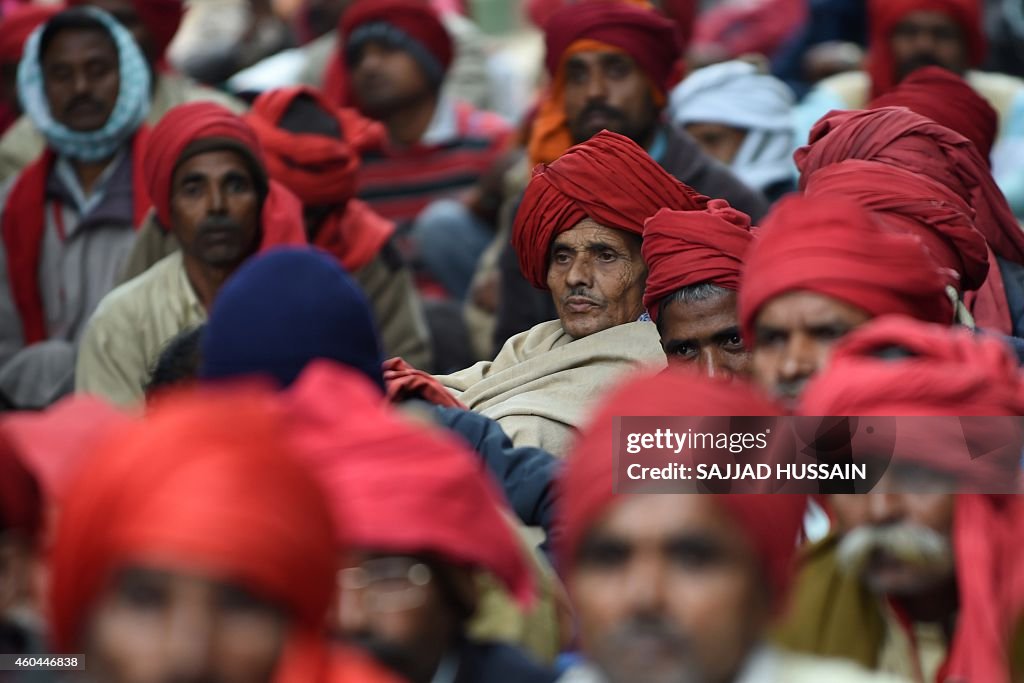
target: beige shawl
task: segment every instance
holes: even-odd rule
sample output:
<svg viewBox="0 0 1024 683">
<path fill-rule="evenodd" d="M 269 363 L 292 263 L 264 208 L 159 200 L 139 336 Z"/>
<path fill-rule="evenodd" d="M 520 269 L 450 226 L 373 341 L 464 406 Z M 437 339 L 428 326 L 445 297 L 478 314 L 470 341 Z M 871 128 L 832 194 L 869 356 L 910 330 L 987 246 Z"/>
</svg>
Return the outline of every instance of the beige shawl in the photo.
<svg viewBox="0 0 1024 683">
<path fill-rule="evenodd" d="M 439 381 L 470 409 L 498 421 L 516 446 L 538 446 L 560 457 L 565 456 L 576 429 L 585 423 L 600 397 L 623 376 L 641 365 L 654 369 L 663 369 L 666 363 L 655 325 L 650 322 L 635 322 L 613 327 L 580 339 L 571 338 L 556 320 L 543 323 L 508 340 L 493 361 L 483 361 L 457 373 L 438 377 Z"/>
</svg>

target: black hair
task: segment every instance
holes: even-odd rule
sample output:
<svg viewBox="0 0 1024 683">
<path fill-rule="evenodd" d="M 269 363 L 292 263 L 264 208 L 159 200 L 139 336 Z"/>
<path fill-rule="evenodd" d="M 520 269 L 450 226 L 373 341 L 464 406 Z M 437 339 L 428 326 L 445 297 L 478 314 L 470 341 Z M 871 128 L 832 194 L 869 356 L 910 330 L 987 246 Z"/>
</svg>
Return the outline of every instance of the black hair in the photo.
<svg viewBox="0 0 1024 683">
<path fill-rule="evenodd" d="M 107 38 L 117 53 L 115 41 L 108 28 L 99 20 L 84 8 L 72 8 L 56 14 L 46 25 L 40 39 L 38 56 L 40 61 L 54 38 L 61 32 L 69 30 L 97 31 Z"/>
<path fill-rule="evenodd" d="M 152 371 L 146 390 L 146 395 L 196 378 L 201 362 L 201 352 L 200 343 L 205 324 L 186 330 L 173 337 L 163 348 Z"/>
<path fill-rule="evenodd" d="M 306 94 L 301 94 L 294 99 L 282 115 L 278 123 L 280 129 L 289 132 L 299 134 L 315 134 L 338 139 L 342 139 L 344 133 L 336 116 L 325 110 L 323 106 L 312 97 Z"/>
</svg>

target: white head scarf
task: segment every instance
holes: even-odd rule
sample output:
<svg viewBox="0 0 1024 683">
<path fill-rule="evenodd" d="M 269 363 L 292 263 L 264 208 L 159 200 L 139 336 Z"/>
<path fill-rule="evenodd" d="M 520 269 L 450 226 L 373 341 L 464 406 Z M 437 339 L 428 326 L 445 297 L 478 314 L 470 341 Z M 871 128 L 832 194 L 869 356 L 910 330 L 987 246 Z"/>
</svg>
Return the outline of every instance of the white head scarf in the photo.
<svg viewBox="0 0 1024 683">
<path fill-rule="evenodd" d="M 760 190 L 780 181 L 796 177 L 797 172 L 792 159 L 794 133 L 792 115 L 794 97 L 788 86 L 773 76 L 760 73 L 755 65 L 742 61 L 730 61 L 709 66 L 694 72 L 674 88 L 670 96 L 669 109 L 670 120 L 679 128 L 692 123 L 713 123 L 749 131 L 731 164 L 731 169 L 746 185 Z"/>
</svg>

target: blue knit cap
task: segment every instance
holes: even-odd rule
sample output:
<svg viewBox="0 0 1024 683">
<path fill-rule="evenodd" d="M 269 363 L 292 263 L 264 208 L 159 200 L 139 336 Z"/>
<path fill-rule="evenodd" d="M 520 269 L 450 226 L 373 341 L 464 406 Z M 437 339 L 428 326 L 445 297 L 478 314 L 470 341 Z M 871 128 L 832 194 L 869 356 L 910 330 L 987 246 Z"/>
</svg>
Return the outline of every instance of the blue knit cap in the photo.
<svg viewBox="0 0 1024 683">
<path fill-rule="evenodd" d="M 314 359 L 329 359 L 360 371 L 383 390 L 382 353 L 369 303 L 359 287 L 332 256 L 313 248 L 281 247 L 249 259 L 225 284 L 217 296 L 202 339 L 200 379 L 215 379 L 249 375 L 271 375 L 283 388 L 291 385 Z"/>
</svg>

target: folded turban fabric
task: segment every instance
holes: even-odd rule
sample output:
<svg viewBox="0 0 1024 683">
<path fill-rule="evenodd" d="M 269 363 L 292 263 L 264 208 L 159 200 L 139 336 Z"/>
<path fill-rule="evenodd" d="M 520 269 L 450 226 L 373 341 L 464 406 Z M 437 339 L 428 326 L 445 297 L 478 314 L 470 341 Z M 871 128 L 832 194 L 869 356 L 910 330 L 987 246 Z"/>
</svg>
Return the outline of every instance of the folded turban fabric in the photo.
<svg viewBox="0 0 1024 683">
<path fill-rule="evenodd" d="M 381 124 L 366 119 L 353 110 L 336 107 L 319 91 L 306 85 L 267 91 L 256 99 L 245 119 L 254 130 L 262 146 L 270 176 L 296 195 L 306 207 L 338 205 L 338 209 L 323 219 L 314 239 L 315 244 L 337 257 L 345 268 L 351 272 L 364 267 L 376 256 L 395 232 L 395 225 L 377 214 L 364 202 L 352 199 L 356 189 L 361 152 L 379 145 L 386 135 Z M 341 137 L 311 132 L 299 133 L 283 129 L 282 124 L 294 102 L 301 98 L 310 98 L 318 114 L 336 124 Z"/>
<path fill-rule="evenodd" d="M 898 313 L 923 320 L 950 325 L 953 321 L 953 305 L 946 291 L 950 275 L 931 258 L 918 236 L 885 231 L 873 214 L 855 201 L 832 197 L 807 198 L 794 195 L 779 202 L 764 222 L 757 239 L 747 255 L 739 294 L 739 315 L 744 339 L 753 341 L 755 320 L 763 306 L 776 297 L 793 291 L 809 291 L 845 302 L 873 316 Z"/>
<path fill-rule="evenodd" d="M 785 83 L 769 74 L 760 73 L 755 65 L 742 61 L 731 61 L 704 67 L 692 73 L 672 90 L 669 106 L 669 118 L 677 127 L 692 124 L 718 124 L 746 131 L 746 135 L 730 165 L 731 170 L 748 186 L 763 189 L 777 182 L 792 179 L 794 172 L 792 153 L 794 142 L 792 111 L 795 101 L 791 90 Z"/>
<path fill-rule="evenodd" d="M 18 7 L 12 11 L 0 18 L 0 64 L 16 64 L 21 60 L 24 45 L 30 34 L 39 26 L 47 21 L 63 9 L 60 5 L 39 5 L 33 4 Z"/>
<path fill-rule="evenodd" d="M 167 397 L 150 410 L 145 419 L 115 431 L 100 443 L 69 490 L 59 517 L 51 560 L 50 606 L 54 644 L 63 653 L 81 646 L 91 609 L 119 568 L 138 562 L 157 561 L 160 566 L 234 582 L 279 605 L 291 619 L 292 633 L 320 633 L 335 588 L 338 536 L 329 509 L 316 480 L 291 455 L 274 394 L 250 388 L 219 392 L 192 392 Z"/>
<path fill-rule="evenodd" d="M 295 452 L 312 470 L 327 491 L 337 517 L 344 523 L 344 538 L 350 548 L 377 552 L 433 556 L 453 565 L 486 570 L 502 581 L 512 595 L 527 604 L 533 597 L 532 573 L 506 515 L 507 503 L 474 454 L 451 435 L 406 421 L 384 403 L 381 393 L 362 376 L 342 366 L 321 360 L 311 365 L 288 393 L 289 421 L 295 433 Z"/>
<path fill-rule="evenodd" d="M 978 0 L 868 0 L 869 31 L 869 46 L 866 69 L 871 79 L 871 98 L 876 97 L 890 90 L 896 83 L 896 66 L 890 47 L 891 35 L 898 24 L 910 13 L 920 11 L 938 12 L 951 17 L 961 29 L 966 43 L 969 62 L 973 66 L 979 66 L 986 56 L 986 45 L 982 22 L 982 2 Z"/>
<path fill-rule="evenodd" d="M 613 390 L 588 426 L 582 430 L 568 457 L 559 484 L 562 500 L 561 517 L 564 528 L 559 555 L 563 575 L 573 570 L 580 545 L 592 526 L 618 502 L 627 499 L 614 493 L 613 423 L 616 416 L 779 416 L 779 409 L 746 385 L 719 381 L 690 372 L 670 370 L 657 375 L 634 378 Z M 772 599 L 777 604 L 782 601 L 794 567 L 796 544 L 806 504 L 805 496 L 758 494 L 734 495 L 720 494 L 711 497 L 743 529 L 762 564 L 773 590 Z"/>
<path fill-rule="evenodd" d="M 1004 196 L 997 186 L 984 159 L 967 138 L 927 118 L 902 107 L 888 107 L 866 111 L 833 111 L 817 122 L 811 132 L 808 145 L 796 151 L 794 157 L 801 174 L 801 188 L 818 168 L 847 159 L 875 160 L 897 166 L 940 182 L 964 199 L 976 211 L 976 227 L 983 234 L 996 255 L 1016 263 L 1024 263 L 1024 234 Z"/>
<path fill-rule="evenodd" d="M 947 282 L 959 291 L 967 293 L 964 298 L 976 324 L 987 329 L 1010 333 L 1012 328 L 1008 303 L 1000 271 L 994 255 L 973 222 L 974 211 L 958 196 L 946 187 L 926 177 L 899 167 L 879 162 L 852 159 L 826 166 L 811 175 L 805 186 L 805 196 L 835 196 L 853 199 L 866 208 L 881 215 L 885 226 L 919 236 L 932 257 L 943 267 L 959 275 Z"/>
<path fill-rule="evenodd" d="M 329 359 L 356 369 L 384 391 L 380 342 L 370 305 L 360 287 L 338 264 L 333 256 L 309 247 L 280 247 L 246 261 L 223 286 L 216 299 L 202 338 L 200 378 L 221 379 L 249 375 L 271 376 L 281 387 L 290 386 L 315 359 Z"/>
<path fill-rule="evenodd" d="M 675 179 L 665 171 L 636 143 L 619 134 L 603 131 L 584 143 L 574 146 L 555 162 L 535 168 L 515 217 L 512 239 L 522 273 L 538 289 L 547 289 L 546 279 L 550 246 L 555 236 L 572 228 L 586 217 L 603 226 L 642 235 L 645 220 L 664 208 L 679 210 L 699 210 L 705 208 L 708 199 Z"/>
<path fill-rule="evenodd" d="M 565 6 L 553 13 L 545 25 L 546 52 L 545 63 L 552 85 L 540 105 L 532 126 L 528 149 L 528 155 L 532 163 L 551 163 L 573 144 L 564 109 L 564 64 L 568 56 L 578 51 L 591 50 L 608 50 L 621 51 L 630 57 L 648 78 L 656 101 L 663 103 L 681 49 L 674 24 L 652 8 L 621 0 L 591 0 Z"/>
<path fill-rule="evenodd" d="M 154 42 L 154 47 L 161 62 L 180 25 L 185 11 L 182 0 L 133 0 L 133 4 L 141 22 L 145 25 Z M 91 0 L 70 0 L 67 5 L 71 6 L 91 4 Z"/>
<path fill-rule="evenodd" d="M 173 107 L 150 132 L 143 164 L 149 192 L 159 224 L 167 231 L 172 226 L 171 207 L 173 174 L 183 159 L 183 155 L 193 143 L 210 140 L 215 143 L 223 143 L 223 149 L 237 152 L 245 158 L 254 174 L 256 186 L 266 190 L 261 213 L 262 233 L 261 250 L 284 244 L 306 244 L 306 239 L 301 204 L 293 194 L 274 180 L 269 180 L 260 143 L 255 131 L 244 119 L 219 105 L 207 102 L 194 102 Z"/>
<path fill-rule="evenodd" d="M 998 115 L 994 108 L 961 77 L 941 67 L 930 66 L 917 69 L 889 91 L 871 101 L 868 108 L 873 109 L 895 106 L 903 106 L 942 125 L 962 135 L 971 141 L 985 160 L 989 161 L 998 129 Z"/>
<path fill-rule="evenodd" d="M 810 382 L 802 397 L 802 413 L 812 415 L 1024 416 L 1024 382 L 1014 358 L 1001 341 L 954 328 L 943 328 L 897 317 L 875 320 L 842 339 L 831 354 L 829 366 Z M 960 603 L 956 626 L 944 671 L 950 680 L 1010 682 L 1009 639 L 1024 610 L 1024 558 L 1020 541 L 1024 528 L 1024 509 L 1018 496 L 961 494 L 955 499 L 952 538 Z M 929 435 L 919 435 L 919 442 L 906 453 L 948 471 L 952 464 L 933 457 L 952 437 L 940 433 L 938 441 L 928 446 Z M 991 438 L 992 419 L 962 419 L 963 435 L 970 442 Z M 877 358 L 877 352 L 894 347 L 910 352 L 911 357 L 895 360 Z M 982 459 L 961 462 L 957 468 L 962 474 L 976 471 L 993 453 L 987 453 Z M 1019 452 L 1008 454 L 1014 462 Z"/>
<path fill-rule="evenodd" d="M 643 234 L 642 254 L 649 270 L 643 302 L 652 320 L 658 321 L 660 303 L 664 298 L 682 288 L 706 282 L 731 290 L 738 290 L 744 255 L 753 240 L 749 216 L 729 206 L 725 200 L 712 199 L 703 211 L 677 211 L 663 209 L 646 221 Z"/>
</svg>

